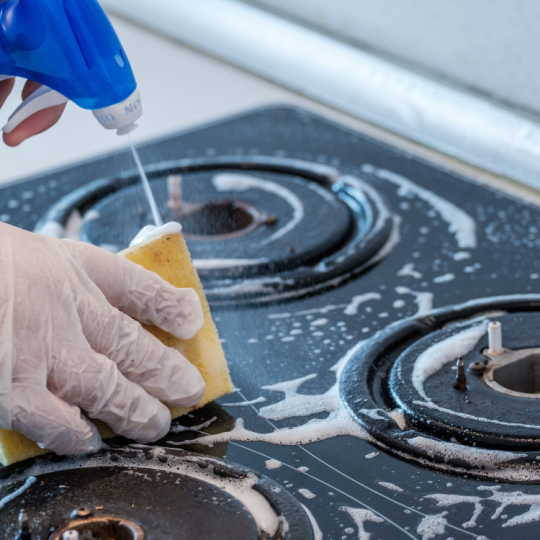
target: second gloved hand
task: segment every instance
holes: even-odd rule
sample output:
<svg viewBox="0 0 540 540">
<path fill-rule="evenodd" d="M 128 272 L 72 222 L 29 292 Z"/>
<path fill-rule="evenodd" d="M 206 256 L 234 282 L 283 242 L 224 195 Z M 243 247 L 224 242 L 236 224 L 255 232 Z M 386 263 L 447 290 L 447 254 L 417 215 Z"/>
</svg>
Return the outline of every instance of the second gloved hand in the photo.
<svg viewBox="0 0 540 540">
<path fill-rule="evenodd" d="M 171 418 L 166 405 L 182 407 L 196 405 L 204 395 L 205 383 L 197 369 L 177 351 L 164 345 L 132 318 L 157 326 L 181 339 L 191 338 L 205 324 L 199 298 L 192 289 L 176 289 L 156 275 L 131 262 L 91 245 L 41 236 L 0 223 L 0 427 L 19 431 L 39 444 L 60 454 L 76 454 L 97 450 L 101 443 L 97 429 L 81 412 L 105 422 L 118 433 L 141 442 L 155 441 L 168 433 Z"/>
</svg>

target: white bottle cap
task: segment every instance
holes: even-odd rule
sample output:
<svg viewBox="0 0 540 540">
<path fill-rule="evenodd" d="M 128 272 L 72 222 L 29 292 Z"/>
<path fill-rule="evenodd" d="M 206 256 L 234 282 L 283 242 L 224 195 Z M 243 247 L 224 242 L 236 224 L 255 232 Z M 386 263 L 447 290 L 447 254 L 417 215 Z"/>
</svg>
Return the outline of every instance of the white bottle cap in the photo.
<svg viewBox="0 0 540 540">
<path fill-rule="evenodd" d="M 117 135 L 125 135 L 135 130 L 138 126 L 135 122 L 142 116 L 142 106 L 139 89 L 137 89 L 126 99 L 116 104 L 103 108 L 91 111 L 101 125 L 107 129 L 117 129 Z"/>
</svg>

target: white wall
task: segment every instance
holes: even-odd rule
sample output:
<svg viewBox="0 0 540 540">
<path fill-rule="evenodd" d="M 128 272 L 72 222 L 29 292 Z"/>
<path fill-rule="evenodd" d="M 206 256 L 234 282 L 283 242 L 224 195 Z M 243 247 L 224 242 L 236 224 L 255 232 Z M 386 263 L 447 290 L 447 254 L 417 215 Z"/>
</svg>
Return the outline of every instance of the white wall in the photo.
<svg viewBox="0 0 540 540">
<path fill-rule="evenodd" d="M 248 0 L 252 4 L 273 9 L 342 37 L 362 46 L 374 49 L 422 69 L 434 73 L 518 107 L 540 113 L 540 0 Z"/>
</svg>

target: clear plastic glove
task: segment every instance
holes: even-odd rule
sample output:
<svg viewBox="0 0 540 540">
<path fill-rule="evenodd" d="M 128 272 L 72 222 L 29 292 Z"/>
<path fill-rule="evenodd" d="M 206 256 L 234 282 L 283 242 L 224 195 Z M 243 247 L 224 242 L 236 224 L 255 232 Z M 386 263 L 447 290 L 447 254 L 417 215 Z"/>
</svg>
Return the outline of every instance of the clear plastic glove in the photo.
<svg viewBox="0 0 540 540">
<path fill-rule="evenodd" d="M 196 405 L 205 393 L 205 383 L 197 369 L 177 351 L 164 345 L 132 318 L 157 326 L 181 339 L 191 338 L 205 323 L 198 295 L 191 289 L 176 289 L 151 272 L 123 258 L 91 245 L 69 240 L 60 240 L 27 232 L 0 222 L 0 427 L 17 430 L 43 446 L 60 454 L 84 453 L 97 450 L 102 445 L 97 429 L 81 412 L 105 422 L 117 433 L 141 442 L 151 442 L 163 437 L 169 430 L 171 417 L 166 405 L 180 407 Z"/>
</svg>

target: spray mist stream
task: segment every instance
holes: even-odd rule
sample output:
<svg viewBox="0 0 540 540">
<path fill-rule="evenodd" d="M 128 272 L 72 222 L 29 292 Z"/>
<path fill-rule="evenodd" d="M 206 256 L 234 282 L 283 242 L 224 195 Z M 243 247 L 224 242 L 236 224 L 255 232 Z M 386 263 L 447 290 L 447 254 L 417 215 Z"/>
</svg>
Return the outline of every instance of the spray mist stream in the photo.
<svg viewBox="0 0 540 540">
<path fill-rule="evenodd" d="M 157 227 L 161 227 L 164 223 L 160 215 L 152 192 L 146 175 L 142 165 L 137 151 L 134 145 L 130 135 L 128 134 L 129 141 L 131 146 L 132 153 L 138 168 L 142 181 L 144 190 L 150 206 L 155 224 Z"/>
</svg>

